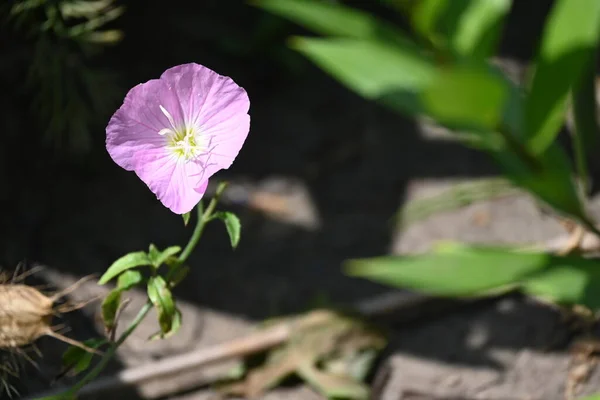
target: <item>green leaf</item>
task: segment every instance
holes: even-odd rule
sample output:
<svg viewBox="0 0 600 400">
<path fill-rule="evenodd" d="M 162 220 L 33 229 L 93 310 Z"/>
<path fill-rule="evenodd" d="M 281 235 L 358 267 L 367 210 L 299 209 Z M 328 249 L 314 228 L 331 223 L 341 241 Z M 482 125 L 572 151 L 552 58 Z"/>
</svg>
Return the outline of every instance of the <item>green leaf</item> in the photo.
<svg viewBox="0 0 600 400">
<path fill-rule="evenodd" d="M 121 289 L 117 288 L 111 291 L 104 299 L 101 306 L 103 322 L 107 331 L 111 331 L 115 325 L 115 320 L 118 309 L 120 305 L 121 293 Z"/>
<path fill-rule="evenodd" d="M 461 55 L 475 57 L 481 59 L 485 59 L 494 54 L 502 26 L 502 23 L 511 6 L 512 0 L 470 0 L 462 11 L 457 29 L 453 32 L 452 39 L 452 46 L 455 52 Z M 456 6 L 457 2 L 456 0 L 451 2 Z"/>
<path fill-rule="evenodd" d="M 600 3 L 596 0 L 581 0 L 575 2 L 571 0 L 557 0 L 548 18 L 544 31 L 534 76 L 531 85 L 531 91 L 526 106 L 527 132 L 530 138 L 529 147 L 535 152 L 542 152 L 554 141 L 564 121 L 568 93 L 571 87 L 577 83 L 586 64 L 596 50 L 600 33 Z"/>
<path fill-rule="evenodd" d="M 152 244 L 149 254 L 149 259 L 151 260 L 152 264 L 155 268 L 159 268 L 162 264 L 166 262 L 167 259 L 177 254 L 181 251 L 181 247 L 177 246 L 173 246 L 169 247 L 163 251 L 159 251 L 156 247 L 152 248 Z"/>
<path fill-rule="evenodd" d="M 170 279 L 170 283 L 171 287 L 175 287 L 176 286 L 188 275 L 190 271 L 190 267 L 186 266 L 187 265 L 180 266 L 177 264 L 178 265 L 172 268 L 175 268 Z"/>
<path fill-rule="evenodd" d="M 349 275 L 362 277 L 388 285 L 420 290 L 436 295 L 449 296 L 465 296 L 478 295 L 485 291 L 517 283 L 529 276 L 548 267 L 552 259 L 549 254 L 517 252 L 508 248 L 476 247 L 453 245 L 441 247 L 429 254 L 414 256 L 390 256 L 350 261 L 347 270 Z"/>
<path fill-rule="evenodd" d="M 559 144 L 555 143 L 543 153 L 537 155 L 533 160 L 536 165 L 530 165 L 516 152 L 507 149 L 490 153 L 503 168 L 505 173 L 515 184 L 528 190 L 537 197 L 552 207 L 558 212 L 575 218 L 589 226 L 593 225 L 585 212 L 575 184 L 572 178 L 572 169 L 569 159 Z"/>
<path fill-rule="evenodd" d="M 128 270 L 119 275 L 118 280 L 117 288 L 122 291 L 127 291 L 141 283 L 143 281 L 143 277 L 140 271 L 136 270 Z"/>
<path fill-rule="evenodd" d="M 154 260 L 160 256 L 160 251 L 155 245 L 151 243 L 149 246 L 148 257 L 150 259 L 154 266 L 155 266 Z"/>
<path fill-rule="evenodd" d="M 535 275 L 523 283 L 523 290 L 528 294 L 563 305 L 583 305 L 595 311 L 600 309 L 600 262 L 597 260 L 578 257 L 561 258 L 548 270 Z"/>
<path fill-rule="evenodd" d="M 90 364 L 94 354 L 87 351 L 79 347 L 71 346 L 63 354 L 62 358 L 63 366 L 73 369 L 76 373 L 80 373 L 86 370 Z M 83 344 L 90 348 L 97 348 L 106 343 L 106 339 L 91 339 L 83 342 Z"/>
<path fill-rule="evenodd" d="M 433 64 L 417 53 L 407 48 L 396 47 L 381 43 L 367 40 L 343 38 L 320 39 L 314 38 L 296 38 L 291 46 L 302 53 L 327 72 L 359 94 L 369 99 L 381 99 L 391 93 L 402 98 L 396 102 L 398 107 L 413 110 L 419 108 L 414 103 L 415 99 L 411 98 L 432 81 L 435 71 Z"/>
<path fill-rule="evenodd" d="M 503 117 L 506 102 L 509 98 L 509 88 L 505 81 L 495 74 L 490 73 L 487 69 L 467 67 L 456 67 L 443 70 L 423 92 L 421 96 L 423 106 L 430 116 L 442 123 L 447 125 L 469 127 L 476 129 L 493 130 L 498 128 Z"/>
<path fill-rule="evenodd" d="M 592 57 L 587 64 L 585 69 L 582 74 L 582 78 L 578 86 L 572 87 L 573 110 L 574 130 L 572 138 L 574 153 L 579 177 L 585 185 L 584 190 L 586 195 L 590 189 L 589 184 L 589 167 L 588 158 L 594 157 L 598 151 L 599 138 L 600 130 L 598 124 L 596 94 L 596 57 Z"/>
<path fill-rule="evenodd" d="M 189 222 L 191 214 L 191 212 L 187 212 L 187 213 L 182 214 L 182 217 L 184 222 L 184 226 L 187 226 Z"/>
<path fill-rule="evenodd" d="M 376 18 L 368 13 L 337 3 L 309 0 L 256 0 L 251 3 L 281 17 L 288 19 L 308 29 L 324 35 L 348 37 L 362 39 L 382 40 L 401 43 L 407 46 L 409 42 L 402 33 L 392 25 Z"/>
<path fill-rule="evenodd" d="M 172 295 L 164 279 L 160 276 L 154 276 L 149 279 L 147 288 L 147 292 L 150 300 L 157 310 L 159 323 L 162 333 L 165 334 L 169 332 L 172 328 L 176 308 L 174 302 Z"/>
<path fill-rule="evenodd" d="M 439 50 L 451 51 L 460 56 L 485 59 L 494 53 L 500 34 L 503 21 L 511 6 L 511 0 L 422 0 L 406 6 L 409 10 L 412 23 L 416 31 L 426 38 Z"/>
<path fill-rule="evenodd" d="M 587 396 L 582 398 L 576 399 L 579 400 L 600 400 L 600 394 L 596 394 L 595 395 Z"/>
<path fill-rule="evenodd" d="M 111 280 L 116 277 L 120 274 L 129 269 L 135 268 L 141 266 L 149 266 L 153 264 L 146 253 L 142 251 L 130 253 L 120 258 L 113 263 L 102 276 L 97 284 L 103 285 L 107 283 Z"/>
<path fill-rule="evenodd" d="M 182 315 L 180 310 L 176 307 L 173 317 L 171 328 L 168 332 L 164 333 L 163 332 L 159 332 L 151 336 L 149 340 L 165 339 L 170 337 L 174 335 L 178 332 L 181 327 L 182 323 Z"/>
<path fill-rule="evenodd" d="M 230 212 L 218 212 L 213 215 L 214 219 L 215 218 L 221 219 L 224 223 L 229 236 L 232 248 L 236 248 L 239 243 L 241 234 L 241 224 L 239 219 L 234 213 Z"/>
</svg>

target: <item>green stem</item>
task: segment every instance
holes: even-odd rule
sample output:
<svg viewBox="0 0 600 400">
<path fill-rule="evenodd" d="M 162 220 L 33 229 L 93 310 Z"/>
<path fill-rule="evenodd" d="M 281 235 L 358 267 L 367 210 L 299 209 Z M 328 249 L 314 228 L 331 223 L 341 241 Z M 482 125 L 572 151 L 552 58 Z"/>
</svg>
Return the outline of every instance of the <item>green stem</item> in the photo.
<svg viewBox="0 0 600 400">
<path fill-rule="evenodd" d="M 123 333 L 118 340 L 112 343 L 102 357 L 99 363 L 78 382 L 75 385 L 65 392 L 65 397 L 72 397 L 87 384 L 98 376 L 112 358 L 121 344 L 132 334 L 140 323 L 144 320 L 148 313 L 152 308 L 152 304 L 149 300 L 143 307 L 129 326 Z M 196 208 L 198 213 L 198 217 L 195 229 L 188 243 L 178 258 L 182 265 L 187 259 L 195 248 L 207 224 L 211 220 L 220 197 L 227 185 L 225 182 L 219 184 L 216 192 L 205 211 L 200 201 Z"/>
<path fill-rule="evenodd" d="M 138 313 L 135 318 L 129 326 L 123 333 L 116 342 L 112 343 L 101 359 L 99 363 L 78 382 L 65 393 L 66 397 L 73 396 L 87 384 L 98 376 L 115 354 L 118 348 L 134 331 L 137 327 L 144 319 L 152 308 L 152 303 L 148 301 Z"/>
<path fill-rule="evenodd" d="M 227 185 L 224 181 L 219 185 L 214 196 L 204 212 L 201 201 L 197 208 L 197 216 L 198 220 L 193 233 L 187 245 L 181 253 L 178 258 L 181 263 L 186 261 L 193 251 L 202 235 L 207 224 L 212 219 L 212 215 L 216 207 L 220 197 Z"/>
</svg>

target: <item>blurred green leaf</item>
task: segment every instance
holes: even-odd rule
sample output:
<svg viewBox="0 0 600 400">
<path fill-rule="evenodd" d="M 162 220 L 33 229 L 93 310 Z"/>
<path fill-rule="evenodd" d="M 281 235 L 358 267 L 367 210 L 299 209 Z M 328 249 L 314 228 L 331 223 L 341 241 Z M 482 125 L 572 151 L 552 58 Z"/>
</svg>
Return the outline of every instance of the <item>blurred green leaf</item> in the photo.
<svg viewBox="0 0 600 400">
<path fill-rule="evenodd" d="M 239 219 L 234 213 L 230 212 L 218 212 L 213 214 L 213 218 L 217 218 L 223 221 L 229 236 L 232 248 L 236 248 L 239 243 L 241 234 L 241 224 Z"/>
<path fill-rule="evenodd" d="M 494 130 L 498 128 L 502 119 L 506 103 L 508 99 L 508 88 L 504 81 L 484 68 L 452 67 L 443 70 L 422 93 L 422 104 L 429 115 L 446 125 L 458 125 L 487 130 Z"/>
<path fill-rule="evenodd" d="M 172 246 L 162 251 L 158 250 L 154 245 L 151 245 L 150 250 L 148 254 L 153 266 L 156 268 L 158 268 L 169 258 L 177 254 L 181 251 L 181 247 L 177 246 Z"/>
<path fill-rule="evenodd" d="M 128 270 L 119 275 L 118 280 L 117 288 L 122 291 L 127 291 L 141 283 L 143 281 L 143 277 L 140 271 L 136 270 Z"/>
<path fill-rule="evenodd" d="M 600 309 L 600 262 L 597 260 L 578 257 L 572 257 L 562 265 L 559 264 L 528 279 L 523 284 L 523 290 L 528 294 L 563 305 L 583 305 L 595 311 Z"/>
<path fill-rule="evenodd" d="M 594 394 L 596 395 L 587 396 L 576 400 L 600 400 L 600 394 Z"/>
<path fill-rule="evenodd" d="M 154 276 L 149 279 L 147 289 L 148 297 L 157 310 L 159 323 L 163 335 L 171 331 L 176 309 L 172 295 L 164 279 L 160 276 Z"/>
<path fill-rule="evenodd" d="M 111 291 L 104 299 L 101 306 L 102 313 L 102 317 L 106 330 L 110 332 L 114 328 L 115 324 L 115 320 L 118 309 L 120 305 L 121 293 L 121 289 L 117 288 Z"/>
<path fill-rule="evenodd" d="M 297 38 L 291 43 L 293 47 L 350 88 L 366 98 L 374 100 L 382 98 L 389 93 L 397 93 L 406 96 L 406 103 L 397 103 L 404 107 L 411 107 L 411 103 L 416 101 L 409 96 L 414 95 L 431 82 L 435 73 L 433 64 L 420 55 L 406 48 L 400 48 L 373 41 L 343 38 L 320 39 L 308 38 Z"/>
<path fill-rule="evenodd" d="M 558 144 L 554 143 L 549 149 L 533 158 L 532 163 L 527 163 L 526 157 L 508 148 L 490 153 L 502 167 L 508 178 L 517 185 L 526 189 L 560 213 L 576 218 L 590 228 L 594 228 L 583 207 L 577 188 L 572 178 L 572 167 L 567 155 Z"/>
<path fill-rule="evenodd" d="M 528 253 L 515 251 L 509 248 L 473 247 L 453 244 L 440 247 L 428 254 L 415 256 L 389 256 L 376 258 L 352 260 L 348 262 L 347 274 L 362 277 L 388 285 L 421 290 L 435 295 L 452 296 L 463 296 L 478 295 L 485 291 L 520 282 L 527 277 L 548 267 L 552 259 L 550 255 L 542 253 Z"/>
<path fill-rule="evenodd" d="M 430 41 L 439 50 L 453 51 L 456 55 L 485 59 L 494 53 L 500 34 L 502 23 L 511 6 L 511 0 L 422 0 L 402 5 L 409 12 L 415 30 Z"/>
<path fill-rule="evenodd" d="M 127 270 L 141 266 L 149 266 L 153 264 L 150 259 L 146 253 L 142 251 L 137 252 L 133 252 L 123 256 L 114 262 L 101 277 L 98 283 L 99 285 L 103 285 Z"/>
<path fill-rule="evenodd" d="M 584 69 L 580 83 L 572 88 L 574 131 L 572 134 L 572 139 L 578 175 L 584 187 L 584 193 L 588 193 L 590 189 L 588 159 L 597 156 L 600 130 L 598 126 L 596 92 L 596 57 L 591 57 Z"/>
<path fill-rule="evenodd" d="M 316 0 L 254 0 L 249 3 L 290 20 L 318 33 L 325 35 L 340 36 L 362 39 L 381 40 L 400 43 L 406 46 L 409 42 L 402 33 L 392 25 L 367 13 L 344 5 L 340 3 L 325 2 Z"/>
<path fill-rule="evenodd" d="M 469 246 L 451 243 L 440 246 L 429 254 L 414 256 L 395 256 L 349 261 L 347 273 L 392 286 L 414 289 L 435 295 L 448 296 L 464 296 L 483 295 L 492 291 L 513 287 L 518 288 L 531 295 L 560 304 L 569 305 L 580 304 L 594 310 L 600 309 L 600 261 L 576 256 L 557 256 L 546 253 L 525 252 L 510 248 L 475 246 Z"/>
<path fill-rule="evenodd" d="M 79 347 L 71 346 L 62 354 L 62 362 L 65 367 L 72 369 L 77 373 L 85 371 L 89 366 L 94 354 L 87 351 Z M 107 342 L 106 339 L 91 339 L 83 342 L 83 344 L 90 348 L 97 348 Z"/>
<path fill-rule="evenodd" d="M 469 1 L 460 18 L 460 22 L 452 37 L 452 45 L 455 51 L 459 54 L 484 59 L 494 54 L 499 37 L 503 21 L 511 6 L 512 0 L 472 0 Z"/>
<path fill-rule="evenodd" d="M 582 0 L 575 2 L 571 0 L 556 0 L 545 26 L 529 97 L 526 105 L 527 133 L 529 137 L 529 146 L 535 153 L 542 152 L 554 141 L 564 121 L 566 110 L 566 104 L 568 93 L 571 87 L 578 82 L 585 66 L 596 50 L 600 33 L 600 2 L 596 0 Z"/>
</svg>

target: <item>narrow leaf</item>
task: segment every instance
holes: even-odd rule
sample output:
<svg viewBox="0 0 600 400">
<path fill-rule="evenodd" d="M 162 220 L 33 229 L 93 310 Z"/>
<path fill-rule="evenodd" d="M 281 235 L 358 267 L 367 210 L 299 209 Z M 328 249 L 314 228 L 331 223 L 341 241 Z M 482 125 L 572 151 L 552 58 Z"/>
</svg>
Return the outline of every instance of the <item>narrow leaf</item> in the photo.
<svg viewBox="0 0 600 400">
<path fill-rule="evenodd" d="M 455 52 L 461 55 L 484 59 L 492 55 L 495 51 L 500 34 L 503 20 L 510 9 L 512 0 L 470 0 L 460 16 L 460 20 L 458 25 L 452 36 L 452 46 Z M 459 2 L 453 1 L 454 5 Z"/>
<path fill-rule="evenodd" d="M 433 64 L 417 53 L 407 48 L 396 47 L 373 41 L 343 38 L 322 39 L 310 38 L 298 38 L 293 41 L 292 46 L 319 66 L 356 92 L 369 99 L 380 99 L 390 93 L 402 94 L 405 98 L 404 108 L 418 109 L 410 95 L 415 94 L 431 82 L 435 72 Z"/>
<path fill-rule="evenodd" d="M 181 251 L 181 247 L 177 246 L 171 246 L 159 253 L 156 258 L 152 260 L 154 265 L 157 269 L 159 267 L 164 263 L 165 263 L 167 259 L 174 256 L 180 252 Z"/>
<path fill-rule="evenodd" d="M 547 267 L 551 259 L 550 255 L 542 253 L 528 253 L 513 251 L 508 248 L 473 247 L 465 246 L 453 246 L 436 249 L 433 253 L 417 256 L 393 256 L 349 261 L 347 272 L 352 276 L 358 276 L 389 285 L 420 290 L 437 295 L 464 296 L 477 295 L 487 290 L 517 283 L 530 275 Z"/>
<path fill-rule="evenodd" d="M 214 218 L 221 219 L 224 223 L 229 236 L 232 248 L 236 248 L 239 243 L 241 234 L 241 224 L 239 219 L 234 213 L 228 212 L 219 212 L 214 214 Z"/>
<path fill-rule="evenodd" d="M 503 117 L 506 103 L 509 97 L 509 87 L 499 76 L 490 73 L 487 69 L 477 68 L 454 67 L 443 70 L 423 92 L 421 97 L 423 106 L 428 114 L 444 124 L 454 126 L 458 125 L 482 130 L 494 130 L 498 128 Z"/>
<path fill-rule="evenodd" d="M 71 346 L 63 353 L 62 358 L 63 366 L 71 369 L 78 373 L 82 372 L 88 369 L 94 354 L 78 347 Z M 106 343 L 106 339 L 91 339 L 83 342 L 83 344 L 90 348 L 97 348 Z"/>
<path fill-rule="evenodd" d="M 523 290 L 527 293 L 559 304 L 568 305 L 583 305 L 595 311 L 600 310 L 600 262 L 597 260 L 578 257 L 571 257 L 558 260 L 551 268 L 535 275 L 523 283 Z"/>
<path fill-rule="evenodd" d="M 588 159 L 597 156 L 600 130 L 598 126 L 596 92 L 596 57 L 591 57 L 586 66 L 582 74 L 582 78 L 580 83 L 572 89 L 574 129 L 572 137 L 574 151 L 578 174 L 580 178 L 588 186 L 589 170 Z M 585 187 L 585 193 L 589 191 L 589 187 Z"/>
<path fill-rule="evenodd" d="M 120 258 L 113 263 L 102 276 L 98 282 L 100 285 L 104 285 L 117 276 L 123 272 L 129 269 L 135 268 L 141 266 L 147 266 L 152 265 L 151 261 L 146 253 L 142 251 L 130 253 Z"/>
<path fill-rule="evenodd" d="M 115 320 L 118 308 L 119 308 L 121 296 L 121 289 L 117 288 L 112 290 L 104 299 L 101 306 L 103 322 L 107 331 L 111 331 L 115 325 Z"/>
<path fill-rule="evenodd" d="M 510 149 L 505 149 L 490 153 L 503 168 L 506 175 L 515 184 L 529 191 L 537 197 L 555 209 L 558 213 L 570 216 L 579 220 L 589 226 L 592 225 L 584 209 L 572 176 L 572 167 L 567 155 L 557 143 L 553 143 L 551 147 L 534 158 L 535 165 L 530 165 L 515 152 Z"/>
<path fill-rule="evenodd" d="M 156 257 L 157 258 L 158 258 L 160 254 L 160 250 L 153 244 L 151 243 L 149 246 L 148 257 L 153 264 L 155 264 Z"/>
<path fill-rule="evenodd" d="M 147 292 L 150 300 L 156 308 L 160 327 L 163 334 L 168 333 L 172 328 L 173 320 L 175 313 L 175 307 L 171 292 L 168 287 L 164 279 L 160 276 L 154 276 L 149 279 L 147 288 Z"/>
<path fill-rule="evenodd" d="M 555 139 L 564 121 L 568 93 L 571 87 L 578 82 L 585 66 L 596 50 L 600 36 L 600 2 L 596 0 L 556 0 L 545 27 L 529 98 L 526 106 L 527 130 L 530 137 L 529 147 L 535 152 L 540 152 L 546 149 Z"/>
<path fill-rule="evenodd" d="M 405 45 L 409 42 L 401 32 L 392 25 L 376 18 L 370 14 L 338 3 L 309 0 L 256 0 L 251 3 L 279 16 L 290 20 L 306 28 L 321 34 L 362 39 L 383 40 L 401 43 Z"/>
<path fill-rule="evenodd" d="M 119 275 L 118 280 L 117 288 L 123 291 L 127 291 L 141 283 L 143 281 L 143 277 L 140 271 L 136 270 L 128 270 Z"/>
<path fill-rule="evenodd" d="M 176 307 L 173 317 L 171 328 L 168 332 L 164 333 L 163 332 L 159 332 L 151 336 L 149 340 L 165 339 L 170 337 L 174 335 L 178 332 L 181 327 L 182 323 L 182 315 L 180 310 Z"/>
<path fill-rule="evenodd" d="M 177 265 L 175 269 L 170 278 L 170 287 L 174 287 L 176 286 L 188 275 L 190 271 L 190 267 L 189 267 L 185 265 L 181 266 Z"/>
</svg>

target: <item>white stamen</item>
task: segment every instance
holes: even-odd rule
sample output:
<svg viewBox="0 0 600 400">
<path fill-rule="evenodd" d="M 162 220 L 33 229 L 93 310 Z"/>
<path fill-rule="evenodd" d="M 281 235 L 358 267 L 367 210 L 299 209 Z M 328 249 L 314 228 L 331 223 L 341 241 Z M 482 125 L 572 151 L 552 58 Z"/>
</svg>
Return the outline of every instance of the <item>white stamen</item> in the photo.
<svg viewBox="0 0 600 400">
<path fill-rule="evenodd" d="M 161 129 L 158 133 L 159 135 L 164 136 L 166 134 L 174 134 L 174 132 L 173 130 L 168 128 L 163 128 L 165 129 Z"/>
<path fill-rule="evenodd" d="M 162 105 L 159 105 L 159 107 L 164 115 L 166 116 L 170 123 L 173 129 L 176 129 L 173 117 L 171 115 Z"/>
</svg>

